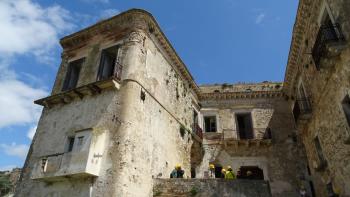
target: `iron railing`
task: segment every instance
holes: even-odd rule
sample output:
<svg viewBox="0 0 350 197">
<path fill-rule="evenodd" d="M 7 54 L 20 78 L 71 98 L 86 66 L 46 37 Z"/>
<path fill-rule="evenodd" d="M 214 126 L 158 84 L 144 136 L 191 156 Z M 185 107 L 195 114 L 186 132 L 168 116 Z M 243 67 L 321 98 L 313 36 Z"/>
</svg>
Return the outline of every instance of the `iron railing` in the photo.
<svg viewBox="0 0 350 197">
<path fill-rule="evenodd" d="M 195 134 L 200 138 L 203 139 L 203 131 L 201 127 L 196 123 L 195 122 L 192 126 L 192 129 Z"/>
<path fill-rule="evenodd" d="M 306 98 L 297 99 L 294 106 L 293 111 L 294 117 L 296 121 L 300 118 L 301 115 L 310 114 L 312 111 L 311 103 L 309 98 L 308 97 L 304 97 Z"/>
<path fill-rule="evenodd" d="M 263 140 L 272 139 L 272 132 L 270 128 L 268 127 L 263 127 L 259 128 L 253 128 L 253 136 L 250 138 L 240 137 L 239 131 L 235 129 L 233 130 L 224 130 L 223 132 L 225 137 L 223 138 L 227 139 L 232 138 L 238 140 Z M 230 132 L 231 132 L 231 134 L 227 133 Z"/>
<path fill-rule="evenodd" d="M 326 54 L 326 44 L 332 42 L 338 42 L 345 39 L 341 31 L 340 25 L 338 23 L 330 26 L 328 25 L 322 25 L 319 30 L 316 39 L 315 43 L 312 50 L 312 56 L 317 69 L 318 71 L 320 68 L 320 64 L 321 58 L 325 56 Z"/>
</svg>

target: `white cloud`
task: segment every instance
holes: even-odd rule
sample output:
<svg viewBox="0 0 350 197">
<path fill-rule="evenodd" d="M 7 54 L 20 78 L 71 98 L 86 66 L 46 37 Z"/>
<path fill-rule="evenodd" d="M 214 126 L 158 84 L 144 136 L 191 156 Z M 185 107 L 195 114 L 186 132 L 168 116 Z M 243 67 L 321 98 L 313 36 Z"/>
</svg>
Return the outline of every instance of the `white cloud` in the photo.
<svg viewBox="0 0 350 197">
<path fill-rule="evenodd" d="M 37 129 L 37 126 L 32 126 L 29 130 L 27 134 L 27 137 L 32 140 L 34 136 Z"/>
<path fill-rule="evenodd" d="M 27 146 L 29 145 L 21 144 L 17 144 L 13 142 L 14 143 L 8 144 L 0 144 L 0 146 L 3 152 L 8 155 L 12 156 L 16 156 L 23 159 L 25 158 L 28 152 L 29 147 Z"/>
<path fill-rule="evenodd" d="M 0 47 L 0 53 L 7 56 L 11 55 L 28 53 L 36 56 L 38 60 L 50 60 L 50 52 L 58 43 L 58 35 L 68 30 L 71 30 L 74 26 L 72 22 L 70 22 L 72 19 L 70 12 L 58 5 L 54 5 L 46 8 L 41 7 L 40 5 L 29 0 L 19 0 L 15 1 L 9 0 L 2 0 L 0 3 L 0 24 L 1 28 Z"/>
<path fill-rule="evenodd" d="M 105 9 L 107 10 L 102 10 L 100 16 L 102 19 L 106 19 L 111 17 L 120 13 L 121 12 L 117 9 Z"/>
<path fill-rule="evenodd" d="M 53 54 L 55 49 L 57 50 L 58 46 L 59 35 L 73 28 L 74 24 L 71 22 L 72 18 L 70 12 L 58 5 L 43 7 L 29 0 L 19 0 L 15 1 L 9 0 L 2 0 L 0 3 L 0 28 L 1 26 L 0 46 L 0 128 L 14 125 L 35 124 L 40 116 L 41 108 L 32 102 L 49 94 L 44 88 L 33 87 L 32 84 L 24 83 L 14 70 L 11 67 L 11 65 L 19 55 L 34 55 L 39 62 L 50 63 L 56 58 Z M 25 75 L 25 73 L 20 73 L 20 76 Z"/>
<path fill-rule="evenodd" d="M 30 86 L 22 82 L 15 79 L 1 80 L 0 78 L 0 128 L 4 127 L 18 124 L 35 123 L 38 119 L 40 115 L 41 111 L 41 107 L 33 104 L 33 101 L 37 99 L 45 96 L 49 93 L 42 89 L 37 89 Z"/>
<path fill-rule="evenodd" d="M 265 17 L 265 14 L 263 13 L 261 13 L 256 17 L 255 22 L 257 24 L 261 24 Z"/>
</svg>

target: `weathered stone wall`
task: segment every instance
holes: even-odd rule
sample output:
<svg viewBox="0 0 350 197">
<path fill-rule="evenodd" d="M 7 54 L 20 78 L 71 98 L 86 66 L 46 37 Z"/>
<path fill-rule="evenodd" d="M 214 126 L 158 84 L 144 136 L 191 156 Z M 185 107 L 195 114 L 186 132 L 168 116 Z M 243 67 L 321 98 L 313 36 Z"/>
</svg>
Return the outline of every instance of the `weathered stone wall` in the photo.
<svg viewBox="0 0 350 197">
<path fill-rule="evenodd" d="M 304 23 L 304 26 L 295 26 L 295 33 L 298 30 L 302 32 L 301 34 L 294 33 L 293 38 L 296 40 L 300 40 L 299 44 L 295 41 L 294 45 L 298 47 L 297 59 L 295 72 L 289 71 L 286 76 L 290 76 L 295 75 L 292 84 L 288 85 L 292 92 L 289 97 L 293 98 L 289 101 L 292 110 L 295 103 L 295 98 L 297 98 L 297 87 L 301 82 L 304 86 L 305 91 L 311 102 L 312 112 L 306 120 L 298 120 L 298 130 L 304 142 L 311 174 L 310 180 L 314 182 L 316 195 L 322 197 L 327 197 L 326 184 L 332 182 L 335 189 L 339 190 L 342 196 L 350 196 L 350 153 L 349 144 L 344 142 L 349 139 L 350 131 L 341 103 L 345 96 L 350 93 L 350 51 L 349 47 L 350 29 L 349 12 L 350 8 L 350 4 L 347 0 L 319 1 L 301 1 L 298 13 L 297 23 Z M 340 23 L 341 31 L 345 38 L 345 41 L 334 43 L 327 45 L 327 52 L 323 57 L 320 64 L 320 70 L 317 70 L 311 55 L 305 55 L 311 52 L 315 42 L 319 28 L 319 20 L 324 7 L 326 6 L 334 23 Z M 320 170 L 315 168 L 319 162 L 315 146 L 314 140 L 317 135 L 319 139 L 324 156 L 327 161 L 327 168 Z M 307 8 L 305 12 L 300 10 Z"/>
<path fill-rule="evenodd" d="M 155 45 L 153 41 L 142 32 L 133 32 L 140 38 L 137 41 L 129 42 L 122 49 L 125 54 L 123 65 L 125 69 L 123 73 L 123 87 L 126 91 L 123 95 L 123 106 L 122 119 L 130 123 L 121 127 L 116 149 L 123 153 L 114 159 L 114 164 L 118 170 L 114 186 L 116 190 L 115 192 L 123 196 L 145 196 L 152 195 L 152 177 L 168 177 L 177 162 L 182 164 L 186 177 L 190 176 L 190 150 L 192 143 L 192 138 L 189 132 L 192 117 L 191 98 L 186 82 L 181 78 Z M 140 96 L 141 92 L 145 92 L 145 98 L 143 101 Z M 185 128 L 184 133 L 179 132 L 181 127 Z"/>
<path fill-rule="evenodd" d="M 168 177 L 176 163 L 182 163 L 186 178 L 190 176 L 190 154 L 192 142 L 191 128 L 192 120 L 192 101 L 195 97 L 190 89 L 188 84 L 171 64 L 155 41 L 141 30 L 130 33 L 121 43 L 121 53 L 120 62 L 123 66 L 122 78 L 120 90 L 116 91 L 107 91 L 95 96 L 84 97 L 83 100 L 76 100 L 69 104 L 55 106 L 49 109 L 44 109 L 33 144 L 32 151 L 25 169 L 21 187 L 17 194 L 19 196 L 48 196 L 52 195 L 71 196 L 99 196 L 108 194 L 112 196 L 117 194 L 123 196 L 152 196 L 152 177 Z M 64 152 L 66 134 L 84 128 L 105 129 L 109 131 L 109 142 L 103 160 L 102 168 L 99 176 L 95 178 L 68 178 L 59 182 L 34 181 L 30 179 L 31 169 L 40 156 Z M 113 40 L 106 39 L 106 43 L 98 36 L 90 42 L 90 47 L 74 52 L 75 56 L 70 58 L 86 56 L 87 60 L 81 71 L 77 87 L 95 81 L 99 64 L 100 49 L 111 45 Z M 65 56 L 54 87 L 53 94 L 60 92 L 65 75 L 67 63 Z M 184 133 L 180 132 L 180 127 L 184 127 Z M 145 99 L 141 99 L 141 94 L 145 94 Z M 98 40 L 99 44 L 93 44 Z M 66 185 L 67 189 L 63 189 Z"/>
<path fill-rule="evenodd" d="M 269 183 L 266 181 L 249 181 L 239 180 L 229 181 L 222 179 L 155 179 L 154 181 L 153 196 L 166 197 L 176 196 L 179 197 L 191 197 L 195 196 L 198 197 L 271 197 L 271 191 L 270 193 Z"/>
<path fill-rule="evenodd" d="M 116 91 L 112 91 L 103 92 L 99 95 L 85 97 L 81 100 L 76 100 L 71 103 L 63 105 L 56 105 L 49 109 L 45 108 L 40 119 L 38 126 L 28 158 L 27 164 L 23 170 L 23 177 L 16 195 L 19 196 L 88 196 L 90 192 L 95 190 L 97 185 L 93 182 L 97 180 L 92 178 L 86 179 L 85 178 L 79 179 L 71 178 L 67 177 L 64 181 L 58 182 L 46 182 L 31 179 L 32 173 L 34 173 L 33 168 L 36 163 L 40 164 L 42 156 L 65 153 L 67 144 L 67 137 L 77 131 L 84 129 L 92 128 L 92 132 L 97 133 L 102 131 L 107 132 L 107 136 L 113 136 L 119 125 L 119 122 L 113 118 L 119 115 L 120 106 L 119 95 Z M 102 155 L 101 162 L 102 163 L 100 176 L 98 180 L 99 183 L 112 181 L 107 179 L 107 174 L 111 167 L 110 153 L 115 151 L 107 148 Z M 82 162 L 81 165 L 87 165 Z M 97 189 L 102 189 L 101 186 Z"/>
<path fill-rule="evenodd" d="M 225 167 L 229 165 L 233 167 L 234 171 L 238 170 L 240 166 L 257 166 L 263 170 L 265 180 L 269 180 L 273 196 L 296 196 L 299 189 L 300 177 L 306 175 L 306 162 L 304 153 L 300 143 L 295 137 L 295 126 L 292 114 L 288 106 L 287 101 L 282 97 L 277 98 L 266 98 L 223 100 L 206 100 L 201 102 L 203 112 L 207 109 L 214 111 L 218 114 L 219 128 L 218 133 L 224 132 L 224 140 L 220 137 L 214 140 L 210 139 L 209 134 L 204 134 L 206 139 L 203 141 L 204 155 L 202 163 L 197 169 L 198 177 L 203 177 L 208 168 L 209 162 Z M 255 135 L 255 139 L 250 142 L 237 139 L 237 133 L 235 113 L 251 112 L 252 116 L 252 122 Z M 270 128 L 272 133 L 272 142 L 263 139 L 266 128 Z"/>
</svg>

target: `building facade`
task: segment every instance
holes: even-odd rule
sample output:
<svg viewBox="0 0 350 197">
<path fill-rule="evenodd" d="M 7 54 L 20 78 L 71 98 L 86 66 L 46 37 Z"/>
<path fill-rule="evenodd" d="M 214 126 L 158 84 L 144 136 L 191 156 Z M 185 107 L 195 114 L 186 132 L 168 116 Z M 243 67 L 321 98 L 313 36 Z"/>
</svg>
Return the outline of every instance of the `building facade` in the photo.
<svg viewBox="0 0 350 197">
<path fill-rule="evenodd" d="M 350 148 L 349 141 L 350 133 L 349 92 L 350 82 L 349 78 L 350 60 L 349 40 L 350 28 L 350 2 L 345 0 L 337 0 L 331 1 L 327 0 L 301 0 L 299 6 L 295 24 L 284 84 L 284 91 L 289 100 L 290 108 L 293 112 L 297 128 L 304 144 L 308 160 L 309 174 L 306 179 L 313 182 L 316 196 L 324 197 L 336 192 L 343 196 L 350 196 Z"/>
<path fill-rule="evenodd" d="M 241 179 L 267 180 L 273 196 L 296 197 L 302 187 L 311 195 L 326 196 L 327 192 L 325 188 L 329 181 L 345 195 L 349 177 L 348 159 L 347 139 L 336 145 L 328 140 L 327 127 L 336 128 L 339 135 L 331 134 L 332 139 L 346 138 L 347 118 L 340 120 L 340 113 L 348 114 L 348 107 L 343 113 L 348 91 L 349 75 L 340 69 L 347 69 L 349 59 L 346 55 L 348 50 L 345 46 L 336 44 L 334 48 L 336 69 L 332 68 L 319 76 L 327 78 L 327 83 L 322 85 L 323 93 L 316 91 L 321 87 L 314 84 L 323 78 L 312 78 L 308 75 L 316 72 L 309 64 L 310 73 L 300 70 L 301 63 L 294 60 L 309 62 L 310 58 L 302 61 L 306 52 L 299 49 L 299 37 L 304 35 L 298 24 L 302 22 L 305 28 L 310 26 L 304 24 L 306 9 L 311 13 L 316 12 L 316 3 L 301 0 L 293 36 L 293 40 L 284 83 L 265 82 L 253 84 L 220 84 L 198 86 L 151 14 L 145 11 L 136 9 L 130 10 L 63 38 L 60 42 L 63 48 L 62 60 L 51 95 L 35 102 L 44 108 L 23 169 L 16 196 L 154 196 L 153 185 L 156 178 L 168 178 L 176 163 L 180 163 L 185 172 L 185 178 L 207 179 L 218 178 L 222 169 L 229 165 L 236 171 L 240 171 Z M 314 109 L 311 114 L 299 113 L 306 106 L 305 101 L 296 109 L 302 98 L 297 97 L 296 84 L 300 84 L 300 76 L 313 81 L 302 81 L 304 91 L 314 88 L 316 99 L 329 95 L 328 100 L 318 100 L 322 106 L 316 114 Z M 338 1 L 332 5 L 339 9 L 338 16 L 345 18 L 346 1 Z M 335 95 L 346 98 L 331 115 L 331 103 L 335 101 Z M 317 147 L 322 147 L 323 152 L 313 152 L 314 135 L 316 129 L 318 133 Z M 315 159 L 317 155 L 326 160 L 328 165 L 323 168 L 322 163 Z M 326 115 L 331 117 L 327 120 L 335 122 L 320 122 Z M 209 164 L 215 164 L 215 169 L 209 170 Z M 339 83 L 343 86 L 339 89 L 333 88 Z M 322 58 L 319 62 L 322 64 L 328 59 Z M 303 43 L 313 43 L 311 38 Z M 325 143 L 334 147 L 324 148 Z M 306 102 L 315 109 L 314 103 Z M 343 27 L 349 22 L 344 20 Z M 248 171 L 253 174 L 249 178 Z M 315 170 L 322 167 L 323 171 Z"/>
</svg>

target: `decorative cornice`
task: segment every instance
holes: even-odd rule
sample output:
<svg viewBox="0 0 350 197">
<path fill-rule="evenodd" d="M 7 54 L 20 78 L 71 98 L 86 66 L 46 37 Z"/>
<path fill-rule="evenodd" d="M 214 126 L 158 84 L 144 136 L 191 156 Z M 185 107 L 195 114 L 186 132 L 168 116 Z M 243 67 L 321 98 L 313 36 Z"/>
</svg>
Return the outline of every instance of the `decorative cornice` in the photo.
<svg viewBox="0 0 350 197">
<path fill-rule="evenodd" d="M 153 34 L 163 48 L 167 55 L 173 63 L 172 65 L 176 67 L 185 79 L 189 82 L 190 86 L 198 96 L 200 91 L 192 76 L 184 63 L 178 55 L 173 47 L 162 31 L 160 27 L 154 17 L 148 12 L 144 10 L 138 9 L 131 9 L 120 14 L 95 24 L 63 38 L 60 41 L 63 48 L 67 48 L 82 45 L 95 35 L 111 31 L 116 28 L 118 28 L 125 34 L 132 32 L 136 30 L 141 29 L 146 33 L 150 35 Z"/>
<path fill-rule="evenodd" d="M 284 95 L 282 91 L 254 91 L 252 92 L 230 92 L 210 93 L 201 93 L 200 96 L 200 100 L 218 100 L 237 99 L 250 99 L 269 98 L 282 98 Z"/>
<path fill-rule="evenodd" d="M 284 81 L 284 85 L 283 90 L 286 95 L 290 95 L 291 94 L 298 70 L 298 61 L 301 55 L 302 51 L 303 43 L 304 45 L 303 40 L 305 33 L 306 28 L 308 28 L 307 24 L 307 20 L 311 17 L 307 15 L 310 10 L 310 8 L 312 4 L 310 0 L 300 0 L 294 26 L 293 29 L 291 45 L 290 47 L 288 59 L 285 75 Z"/>
</svg>

